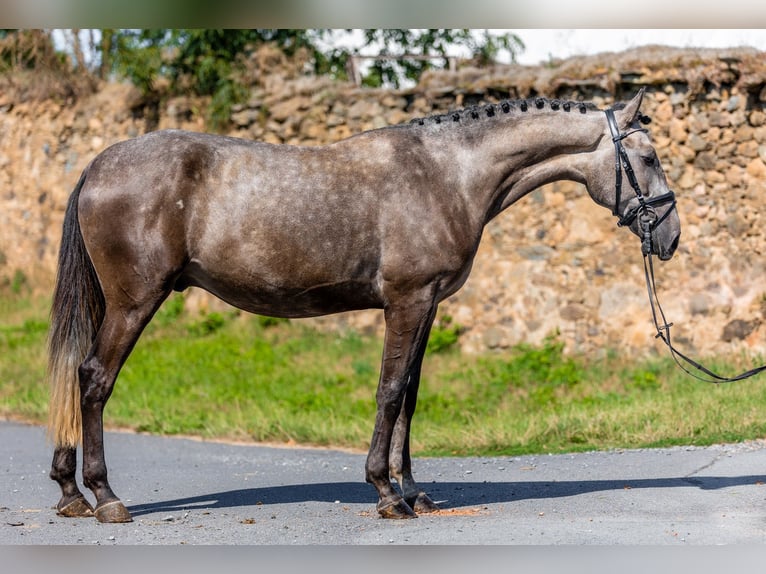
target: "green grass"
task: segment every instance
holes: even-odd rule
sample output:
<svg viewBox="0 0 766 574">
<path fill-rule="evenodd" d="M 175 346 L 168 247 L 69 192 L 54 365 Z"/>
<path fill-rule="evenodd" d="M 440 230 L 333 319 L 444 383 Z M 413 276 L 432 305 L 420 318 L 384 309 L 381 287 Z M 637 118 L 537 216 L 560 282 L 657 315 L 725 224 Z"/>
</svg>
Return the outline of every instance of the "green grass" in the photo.
<svg viewBox="0 0 766 574">
<path fill-rule="evenodd" d="M 428 348 L 413 432 L 413 450 L 418 455 L 476 455 L 536 453 L 729 442 L 766 436 L 766 376 L 730 385 L 708 385 L 689 378 L 673 366 L 669 358 L 630 361 L 613 351 L 601 360 L 564 355 L 561 343 L 554 336 L 539 347 L 521 345 L 507 352 L 477 356 L 462 355 L 455 344 L 461 331 L 446 318 L 437 323 L 437 343 Z M 105 413 L 106 425 L 155 433 L 196 435 L 204 437 L 366 448 L 372 432 L 381 340 L 349 332 L 340 335 L 318 332 L 300 321 L 287 321 L 230 312 L 190 316 L 183 311 L 183 298 L 175 294 L 156 315 L 123 369 Z M 0 416 L 44 422 L 48 403 L 44 375 L 47 314 L 46 304 L 12 292 L 0 297 Z M 742 356 L 727 360 L 707 359 L 715 370 L 737 372 L 759 361 Z"/>
</svg>

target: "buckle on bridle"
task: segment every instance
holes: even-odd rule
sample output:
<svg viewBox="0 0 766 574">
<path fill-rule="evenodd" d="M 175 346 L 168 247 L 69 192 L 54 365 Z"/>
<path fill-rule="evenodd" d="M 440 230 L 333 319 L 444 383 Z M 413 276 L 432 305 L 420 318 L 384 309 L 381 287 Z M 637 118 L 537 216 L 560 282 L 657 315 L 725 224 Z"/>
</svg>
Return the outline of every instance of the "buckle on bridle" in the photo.
<svg viewBox="0 0 766 574">
<path fill-rule="evenodd" d="M 617 225 L 621 227 L 626 226 L 630 226 L 635 220 L 638 217 L 646 212 L 652 212 L 656 221 L 653 225 L 652 229 L 656 228 L 668 215 L 675 205 L 676 201 L 674 192 L 670 191 L 659 196 L 646 198 L 643 194 L 637 196 L 639 204 L 627 210 L 619 219 Z M 657 216 L 653 208 L 666 203 L 672 204 L 659 220 L 656 220 Z"/>
<path fill-rule="evenodd" d="M 653 208 L 649 207 L 643 202 L 642 202 L 639 208 L 638 218 L 641 231 L 642 252 L 645 256 L 651 254 L 652 242 L 652 230 L 656 227 L 657 217 L 656 213 Z"/>
</svg>

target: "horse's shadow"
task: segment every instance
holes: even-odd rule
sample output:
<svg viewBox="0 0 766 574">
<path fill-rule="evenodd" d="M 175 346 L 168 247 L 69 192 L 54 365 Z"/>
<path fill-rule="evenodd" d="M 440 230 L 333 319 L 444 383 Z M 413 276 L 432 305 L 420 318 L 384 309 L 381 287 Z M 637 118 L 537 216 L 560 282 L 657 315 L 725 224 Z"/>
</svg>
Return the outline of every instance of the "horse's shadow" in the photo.
<svg viewBox="0 0 766 574">
<path fill-rule="evenodd" d="M 619 491 L 627 488 L 640 489 L 694 487 L 704 490 L 714 490 L 731 487 L 766 483 L 766 475 L 748 475 L 736 477 L 706 476 L 638 479 L 568 481 L 468 482 L 446 482 L 423 485 L 428 493 L 443 509 L 536 499 L 567 497 L 602 491 Z M 129 506 L 132 516 L 183 511 L 193 509 L 226 509 L 259 505 L 272 505 L 307 502 L 318 502 L 374 505 L 377 500 L 375 490 L 369 485 L 362 482 L 330 482 L 232 490 L 204 495 Z"/>
</svg>

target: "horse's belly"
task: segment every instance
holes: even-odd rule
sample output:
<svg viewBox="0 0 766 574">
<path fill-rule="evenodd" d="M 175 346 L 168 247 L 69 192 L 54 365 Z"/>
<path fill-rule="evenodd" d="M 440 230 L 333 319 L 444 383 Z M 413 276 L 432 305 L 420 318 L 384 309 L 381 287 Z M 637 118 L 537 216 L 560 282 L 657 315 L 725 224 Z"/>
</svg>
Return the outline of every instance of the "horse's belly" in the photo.
<svg viewBox="0 0 766 574">
<path fill-rule="evenodd" d="M 382 308 L 382 300 L 372 281 L 364 278 L 327 281 L 311 281 L 304 284 L 286 279 L 265 278 L 262 276 L 221 273 L 215 275 L 205 271 L 192 263 L 176 282 L 175 289 L 181 291 L 190 286 L 200 287 L 213 294 L 229 304 L 248 312 L 277 317 L 293 318 L 318 316 L 347 311 L 374 308 Z"/>
</svg>

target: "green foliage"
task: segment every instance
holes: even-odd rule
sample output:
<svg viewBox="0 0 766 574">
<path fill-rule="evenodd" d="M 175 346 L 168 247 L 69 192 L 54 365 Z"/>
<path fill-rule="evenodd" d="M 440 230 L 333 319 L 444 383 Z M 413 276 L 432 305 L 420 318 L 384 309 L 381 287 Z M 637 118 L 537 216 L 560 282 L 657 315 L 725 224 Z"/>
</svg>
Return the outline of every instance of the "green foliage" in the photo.
<svg viewBox="0 0 766 574">
<path fill-rule="evenodd" d="M 163 46 L 169 36 L 165 30 L 107 30 L 101 48 L 103 61 L 108 63 L 118 74 L 131 80 L 131 82 L 145 94 L 150 94 L 156 89 L 155 82 L 159 76 L 168 72 L 165 67 L 167 54 L 163 54 Z"/>
<path fill-rule="evenodd" d="M 274 44 L 288 56 L 293 56 L 300 51 L 307 53 L 314 73 L 346 80 L 348 59 L 353 55 L 350 49 L 333 47 L 333 39 L 339 31 L 327 29 L 183 29 L 117 30 L 111 29 L 102 31 L 102 61 L 120 75 L 129 79 L 148 97 L 156 97 L 160 77 L 169 82 L 169 94 L 192 93 L 212 96 L 207 118 L 213 128 L 224 128 L 229 120 L 232 106 L 246 100 L 249 91 L 240 82 L 246 58 L 264 43 Z M 523 45 L 513 34 L 493 35 L 486 31 L 478 40 L 469 29 L 437 29 L 421 30 L 369 29 L 364 32 L 367 44 L 380 45 L 381 56 L 399 56 L 400 59 L 374 61 L 363 81 L 364 85 L 373 86 L 389 85 L 398 87 L 403 79 L 416 80 L 424 70 L 446 66 L 447 61 L 437 56 L 445 56 L 449 47 L 458 46 L 466 47 L 477 61 L 486 63 L 494 59 L 501 50 L 509 51 L 512 60 Z M 434 60 L 412 60 L 407 55 L 438 57 Z"/>
<path fill-rule="evenodd" d="M 47 333 L 48 323 L 37 319 L 27 319 L 19 326 L 0 326 L 0 340 L 5 348 L 12 351 L 39 340 L 40 336 Z"/>
<path fill-rule="evenodd" d="M 204 315 L 200 320 L 196 321 L 189 326 L 189 333 L 198 336 L 203 337 L 214 333 L 222 328 L 226 324 L 227 320 L 223 314 L 218 312 L 211 312 Z"/>
<path fill-rule="evenodd" d="M 514 348 L 510 358 L 505 365 L 504 374 L 515 385 L 530 384 L 553 387 L 571 387 L 579 383 L 583 375 L 581 367 L 574 358 L 564 355 L 564 344 L 554 336 L 548 336 L 541 347 L 536 347 L 526 344 L 519 345 Z"/>
<path fill-rule="evenodd" d="M 184 293 L 174 293 L 166 300 L 156 314 L 154 320 L 157 323 L 166 326 L 178 320 L 182 315 L 184 311 L 185 300 L 183 294 Z"/>
<path fill-rule="evenodd" d="M 358 376 L 347 357 L 353 353 L 360 365 L 377 355 L 376 341 L 325 334 L 285 321 L 265 326 L 257 317 L 224 315 L 224 324 L 216 319 L 214 331 L 203 336 L 199 330 L 189 338 L 190 325 L 197 326 L 201 323 L 195 320 L 185 326 L 183 321 L 168 328 L 151 326 L 126 364 L 109 408 L 109 416 L 120 423 L 137 426 L 140 430 L 170 434 L 181 433 L 321 444 L 344 444 L 361 447 L 370 433 L 374 412 L 375 370 L 370 377 Z"/>
<path fill-rule="evenodd" d="M 564 396 L 581 381 L 584 375 L 583 367 L 576 358 L 564 355 L 564 344 L 554 336 L 549 336 L 544 340 L 543 345 L 538 347 L 522 343 L 512 349 L 507 358 L 501 360 L 495 357 L 484 359 L 481 364 L 487 369 L 489 379 L 488 384 L 498 401 L 503 401 L 510 395 L 521 392 L 530 399 L 530 404 L 535 407 L 557 401 L 560 397 Z"/>
<path fill-rule="evenodd" d="M 14 273 L 13 277 L 10 283 L 11 290 L 15 295 L 19 295 L 24 291 L 28 290 L 29 286 L 29 283 L 25 273 L 21 270 L 17 269 Z"/>
<path fill-rule="evenodd" d="M 478 65 L 486 65 L 496 60 L 499 51 L 507 51 L 513 61 L 517 53 L 525 48 L 519 38 L 512 34 L 493 35 L 486 29 L 480 38 L 476 37 L 475 31 L 468 29 L 426 29 L 422 30 L 402 29 L 369 29 L 364 31 L 367 45 L 381 45 L 379 56 L 396 56 L 395 59 L 386 59 L 374 60 L 367 74 L 362 80 L 363 85 L 374 87 L 385 85 L 399 87 L 403 79 L 417 81 L 425 70 L 447 68 L 450 50 L 456 46 L 466 48 Z M 406 56 L 429 56 L 428 60 L 408 57 Z"/>
<path fill-rule="evenodd" d="M 95 85 L 89 71 L 78 66 L 78 58 L 56 50 L 50 30 L 36 29 L 1 29 L 0 34 L 0 92 L 10 100 L 16 103 L 32 100 L 53 100 L 61 102 L 71 101 L 79 95 L 91 92 Z M 76 53 L 81 56 L 82 50 L 78 49 Z"/>
<path fill-rule="evenodd" d="M 106 79 L 112 76 L 128 79 L 141 91 L 148 107 L 154 110 L 165 97 L 189 93 L 211 97 L 207 113 L 208 125 L 213 129 L 225 130 L 230 120 L 232 107 L 245 101 L 249 94 L 247 60 L 260 46 L 271 43 L 290 57 L 300 54 L 314 74 L 348 79 L 348 61 L 358 51 L 339 45 L 335 40 L 350 30 L 316 29 L 100 29 L 98 36 L 90 31 L 91 48 L 99 55 L 88 66 L 78 30 L 65 30 L 61 32 L 69 41 L 69 51 L 56 52 L 51 30 L 22 30 L 0 29 L 0 70 L 28 70 L 36 73 L 38 98 L 52 95 L 69 97 L 94 88 L 94 78 Z M 517 36 L 510 34 L 479 33 L 468 29 L 369 29 L 363 31 L 366 48 L 377 48 L 382 59 L 373 61 L 362 79 L 364 85 L 378 87 L 384 85 L 399 87 L 403 81 L 416 81 L 425 70 L 446 67 L 448 51 L 456 47 L 463 48 L 479 65 L 494 61 L 500 51 L 509 52 L 512 61 L 523 46 Z M 49 78 L 41 83 L 42 72 Z"/>
<path fill-rule="evenodd" d="M 452 316 L 444 315 L 433 325 L 427 344 L 427 353 L 440 353 L 454 346 L 457 342 L 462 329 L 461 325 L 453 324 Z"/>
<path fill-rule="evenodd" d="M 712 386 L 693 381 L 675 368 L 670 358 L 627 361 L 615 352 L 597 360 L 566 353 L 561 341 L 553 335 L 538 345 L 520 345 L 506 352 L 471 357 L 457 352 L 434 353 L 425 360 L 413 433 L 413 452 L 417 455 L 494 455 L 729 442 L 766 436 L 766 376 L 740 384 Z M 183 313 L 183 296 L 173 294 L 149 325 L 122 371 L 106 409 L 106 424 L 160 433 L 367 448 L 376 411 L 375 397 L 382 341 L 350 331 L 340 334 L 319 332 L 300 321 L 265 322 L 256 316 L 226 312 L 199 316 Z M 42 422 L 46 418 L 47 390 L 44 380 L 48 304 L 9 294 L 0 299 L 0 415 Z M 717 371 L 728 372 L 750 368 L 760 357 L 708 360 Z"/>
<path fill-rule="evenodd" d="M 224 129 L 230 120 L 232 106 L 245 101 L 249 93 L 247 85 L 243 84 L 247 59 L 260 46 L 268 43 L 276 46 L 289 57 L 302 53 L 315 74 L 347 79 L 349 59 L 357 52 L 334 42 L 338 36 L 350 31 L 327 29 L 100 29 L 100 40 L 90 31 L 92 47 L 98 54 L 98 60 L 88 68 L 78 30 L 63 30 L 70 43 L 70 53 L 56 52 L 50 30 L 22 30 L 0 29 L 0 70 L 31 70 L 39 74 L 55 72 L 55 77 L 36 89 L 43 96 L 57 91 L 66 97 L 94 88 L 94 78 L 106 79 L 112 75 L 127 79 L 140 89 L 148 105 L 156 107 L 163 97 L 191 93 L 211 97 L 207 118 L 212 129 Z M 501 51 L 509 52 L 512 61 L 524 45 L 514 34 L 495 34 L 485 30 L 481 33 L 467 29 L 368 29 L 363 32 L 367 48 L 374 47 L 384 59 L 373 60 L 362 80 L 364 85 L 376 87 L 384 85 L 399 87 L 403 81 L 416 81 L 425 70 L 447 67 L 449 49 L 463 48 L 476 63 L 483 65 L 493 61 Z"/>
<path fill-rule="evenodd" d="M 258 315 L 256 319 L 259 325 L 265 328 L 271 327 L 286 323 L 290 320 L 289 319 Z"/>
<path fill-rule="evenodd" d="M 28 30 L 0 29 L 0 71 L 15 70 L 33 70 L 37 68 L 65 68 L 65 60 L 56 53 L 50 35 L 43 30 L 36 29 Z"/>
<path fill-rule="evenodd" d="M 658 390 L 661 386 L 661 381 L 657 372 L 653 370 L 645 369 L 638 369 L 632 373 L 630 380 L 634 388 L 640 390 Z"/>
<path fill-rule="evenodd" d="M 46 341 L 48 324 L 44 319 L 47 309 L 42 305 L 30 302 L 27 298 L 12 295 L 0 297 L 0 416 L 20 416 L 38 421 L 46 420 L 48 390 L 44 382 Z"/>
</svg>

